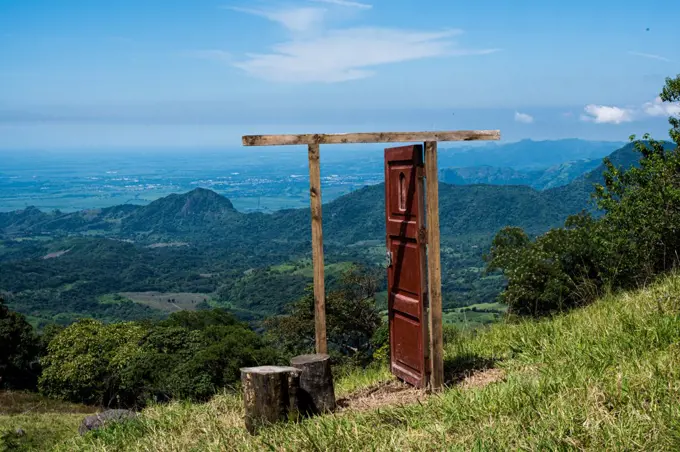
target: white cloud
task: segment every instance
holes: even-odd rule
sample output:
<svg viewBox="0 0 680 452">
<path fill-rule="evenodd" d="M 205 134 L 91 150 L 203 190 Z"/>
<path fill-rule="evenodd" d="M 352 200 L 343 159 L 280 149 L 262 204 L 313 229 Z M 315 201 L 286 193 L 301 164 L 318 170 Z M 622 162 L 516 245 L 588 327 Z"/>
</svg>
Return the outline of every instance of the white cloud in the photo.
<svg viewBox="0 0 680 452">
<path fill-rule="evenodd" d="M 360 9 L 371 9 L 373 6 L 370 4 L 362 3 L 353 1 L 343 0 L 310 0 L 318 3 L 323 3 L 341 6 L 348 7 L 352 7 Z"/>
<path fill-rule="evenodd" d="M 667 117 L 673 115 L 680 115 L 680 103 L 675 103 L 663 102 L 659 96 L 654 101 L 645 103 L 643 106 L 644 113 L 650 116 L 662 116 Z"/>
<path fill-rule="evenodd" d="M 267 10 L 233 7 L 227 7 L 231 10 L 259 16 L 278 23 L 291 31 L 298 32 L 304 32 L 315 29 L 323 23 L 327 10 L 323 8 L 305 7 L 288 8 L 275 10 Z"/>
<path fill-rule="evenodd" d="M 269 51 L 246 54 L 244 58 L 231 64 L 252 76 L 268 80 L 286 82 L 337 82 L 365 78 L 374 75 L 376 66 L 433 57 L 473 55 L 481 55 L 495 52 L 500 49 L 468 49 L 457 46 L 451 38 L 462 33 L 459 29 L 433 32 L 375 27 L 330 29 L 324 26 L 326 19 L 338 20 L 338 14 L 331 17 L 326 8 L 295 6 L 277 9 L 266 8 L 256 9 L 236 7 L 223 7 L 231 10 L 263 17 L 284 26 L 293 34 L 287 41 L 273 45 Z M 370 4 L 352 0 L 307 0 L 313 2 L 365 10 L 372 8 Z M 206 57 L 217 56 L 207 53 Z"/>
<path fill-rule="evenodd" d="M 590 104 L 583 108 L 586 114 L 581 114 L 581 120 L 586 121 L 603 124 L 607 123 L 618 124 L 646 118 L 647 117 L 666 117 L 676 115 L 680 115 L 680 103 L 663 102 L 659 96 L 652 101 L 644 103 L 641 107 L 631 108 L 624 108 L 613 106 L 606 106 Z"/>
<path fill-rule="evenodd" d="M 533 123 L 534 119 L 531 115 L 523 113 L 517 112 L 515 112 L 514 118 L 516 122 L 519 122 L 527 124 Z"/>
<path fill-rule="evenodd" d="M 643 57 L 644 58 L 653 59 L 666 62 L 671 62 L 671 60 L 665 57 L 658 55 L 633 51 L 629 51 L 628 54 L 635 56 Z"/>
<path fill-rule="evenodd" d="M 602 124 L 606 123 L 619 124 L 625 122 L 629 122 L 633 120 L 634 113 L 632 109 L 590 104 L 584 108 L 586 115 L 581 115 L 581 119 L 585 121 L 591 121 L 595 123 Z"/>
<path fill-rule="evenodd" d="M 271 54 L 247 54 L 248 59 L 234 65 L 239 68 L 256 77 L 275 81 L 294 82 L 337 82 L 365 78 L 373 75 L 375 66 L 427 58 L 447 56 L 477 55 L 493 53 L 499 49 L 466 49 L 458 47 L 449 39 L 463 32 L 459 30 L 451 30 L 439 32 L 428 32 L 381 28 L 356 28 L 330 31 L 316 37 L 305 40 L 294 40 L 273 46 Z"/>
</svg>

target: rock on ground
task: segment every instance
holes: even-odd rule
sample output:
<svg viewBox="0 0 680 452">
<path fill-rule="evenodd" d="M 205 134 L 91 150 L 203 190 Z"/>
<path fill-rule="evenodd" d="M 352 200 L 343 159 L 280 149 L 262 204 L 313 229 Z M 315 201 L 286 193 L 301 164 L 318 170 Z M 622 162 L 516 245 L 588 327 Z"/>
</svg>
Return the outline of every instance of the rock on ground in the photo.
<svg viewBox="0 0 680 452">
<path fill-rule="evenodd" d="M 135 417 L 138 414 L 130 410 L 118 409 L 113 410 L 109 410 L 93 415 L 85 417 L 79 428 L 79 432 L 82 436 L 89 431 L 99 429 L 108 424 L 121 422 Z"/>
</svg>

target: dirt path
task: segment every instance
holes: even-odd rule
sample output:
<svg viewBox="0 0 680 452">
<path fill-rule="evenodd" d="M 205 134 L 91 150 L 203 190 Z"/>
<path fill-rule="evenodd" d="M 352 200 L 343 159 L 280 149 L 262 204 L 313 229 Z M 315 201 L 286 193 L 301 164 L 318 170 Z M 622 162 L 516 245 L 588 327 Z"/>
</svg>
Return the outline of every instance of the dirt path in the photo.
<svg viewBox="0 0 680 452">
<path fill-rule="evenodd" d="M 418 389 L 400 381 L 394 380 L 354 392 L 345 397 L 338 400 L 338 412 L 349 411 L 365 411 L 383 407 L 413 404 L 425 401 L 431 394 L 426 391 Z M 482 388 L 492 383 L 503 380 L 505 373 L 502 369 L 491 368 L 472 372 L 454 386 L 467 390 Z"/>
</svg>

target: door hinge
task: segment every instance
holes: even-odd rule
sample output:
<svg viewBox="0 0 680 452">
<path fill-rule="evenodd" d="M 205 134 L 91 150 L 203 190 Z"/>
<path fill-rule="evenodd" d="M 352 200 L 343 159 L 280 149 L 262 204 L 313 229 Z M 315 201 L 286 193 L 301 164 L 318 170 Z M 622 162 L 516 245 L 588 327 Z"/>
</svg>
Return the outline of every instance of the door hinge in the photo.
<svg viewBox="0 0 680 452">
<path fill-rule="evenodd" d="M 427 230 L 425 227 L 421 227 L 418 232 L 418 239 L 421 244 L 427 244 Z"/>
<path fill-rule="evenodd" d="M 393 255 L 392 251 L 388 250 L 386 253 L 386 264 L 388 268 L 392 266 L 393 259 Z"/>
</svg>

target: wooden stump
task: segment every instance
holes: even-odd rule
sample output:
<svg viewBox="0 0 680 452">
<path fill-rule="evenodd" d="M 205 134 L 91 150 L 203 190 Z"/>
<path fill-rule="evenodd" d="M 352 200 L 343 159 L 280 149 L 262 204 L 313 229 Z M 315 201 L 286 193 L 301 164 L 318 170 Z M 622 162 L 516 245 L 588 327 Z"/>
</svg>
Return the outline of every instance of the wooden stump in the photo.
<svg viewBox="0 0 680 452">
<path fill-rule="evenodd" d="M 241 368 L 241 379 L 243 388 L 245 408 L 245 423 L 247 430 L 254 435 L 261 426 L 297 417 L 299 412 L 298 407 L 298 395 L 300 370 L 294 367 L 276 366 L 259 366 L 261 367 Z"/>
<path fill-rule="evenodd" d="M 329 355 L 325 354 L 312 354 L 298 356 L 291 359 L 291 366 L 301 370 L 300 379 L 300 389 L 298 395 L 298 401 L 301 412 L 308 414 L 315 414 L 334 411 L 336 406 L 334 387 Z"/>
</svg>

